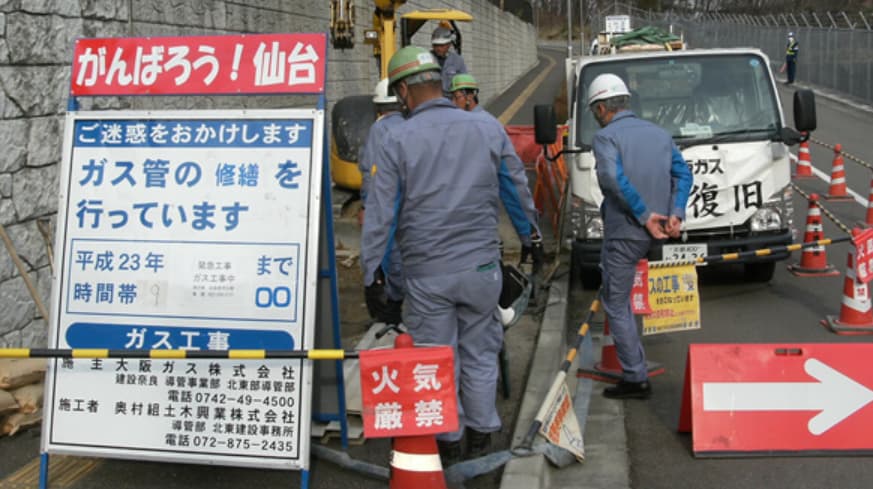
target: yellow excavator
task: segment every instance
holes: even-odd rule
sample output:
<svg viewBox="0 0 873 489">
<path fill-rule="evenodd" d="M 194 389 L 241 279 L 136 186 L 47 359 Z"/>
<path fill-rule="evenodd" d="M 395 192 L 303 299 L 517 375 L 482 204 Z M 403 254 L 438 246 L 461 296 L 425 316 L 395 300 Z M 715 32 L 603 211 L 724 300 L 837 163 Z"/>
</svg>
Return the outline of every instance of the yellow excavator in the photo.
<svg viewBox="0 0 873 489">
<path fill-rule="evenodd" d="M 435 21 L 455 32 L 454 48 L 460 55 L 462 51 L 461 33 L 456 23 L 473 21 L 473 17 L 469 14 L 458 10 L 442 9 L 412 11 L 401 15 L 396 11 L 408 0 L 371 0 L 375 5 L 371 28 L 363 32 L 364 42 L 373 46 L 373 54 L 380 71 L 380 78 L 387 78 L 387 66 L 391 57 L 398 48 L 398 37 L 401 47 L 410 44 L 413 36 L 429 21 Z M 372 85 L 360 87 L 368 95 L 352 95 L 336 101 L 331 113 L 331 174 L 335 185 L 350 190 L 360 190 L 361 176 L 357 166 L 358 153 L 375 118 L 375 108 L 372 102 Z M 353 0 L 330 0 L 330 25 L 331 43 L 335 49 L 348 49 L 355 46 L 355 24 Z M 396 29 L 399 22 L 399 37 Z"/>
</svg>

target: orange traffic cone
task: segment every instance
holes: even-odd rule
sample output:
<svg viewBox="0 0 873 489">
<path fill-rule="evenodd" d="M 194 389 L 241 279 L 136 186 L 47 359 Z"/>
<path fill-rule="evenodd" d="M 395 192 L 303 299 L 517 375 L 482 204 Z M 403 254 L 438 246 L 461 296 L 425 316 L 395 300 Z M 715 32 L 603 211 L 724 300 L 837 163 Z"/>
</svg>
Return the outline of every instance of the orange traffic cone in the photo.
<svg viewBox="0 0 873 489">
<path fill-rule="evenodd" d="M 852 197 L 848 195 L 845 175 L 844 160 L 841 153 L 841 144 L 836 144 L 834 148 L 835 155 L 832 166 L 831 178 L 829 190 L 824 200 L 833 201 L 843 201 L 852 200 Z"/>
<path fill-rule="evenodd" d="M 787 269 L 796 276 L 805 277 L 835 276 L 840 274 L 833 265 L 827 263 L 826 251 L 824 246 L 815 246 L 802 249 L 801 262 L 788 265 Z M 821 215 L 821 210 L 818 203 L 819 196 L 813 192 L 809 199 L 809 206 L 803 242 L 813 242 L 824 239 Z"/>
<path fill-rule="evenodd" d="M 794 178 L 798 179 L 814 177 L 812 170 L 811 160 L 808 141 L 804 141 L 799 144 L 797 163 Z"/>
<path fill-rule="evenodd" d="M 389 489 L 406 489 L 410 488 L 435 489 L 443 489 L 447 488 L 435 437 L 434 435 L 394 437 L 390 459 L 391 475 L 389 485 Z M 412 337 L 408 334 L 400 334 L 395 340 L 395 348 L 410 348 L 414 346 Z"/>
<path fill-rule="evenodd" d="M 844 283 L 843 294 L 839 317 L 828 316 L 820 323 L 836 334 L 847 335 L 873 334 L 873 310 L 868 285 L 857 280 L 854 267 L 855 249 L 851 247 L 847 256 L 847 266 Z"/>
<path fill-rule="evenodd" d="M 577 371 L 577 377 L 591 379 L 611 383 L 618 383 L 622 378 L 622 369 L 614 342 L 609 332 L 609 323 L 608 318 L 605 318 L 602 338 L 601 359 L 592 367 L 579 367 Z M 662 365 L 651 361 L 647 361 L 648 376 L 651 377 L 664 373 L 665 369 Z"/>
</svg>

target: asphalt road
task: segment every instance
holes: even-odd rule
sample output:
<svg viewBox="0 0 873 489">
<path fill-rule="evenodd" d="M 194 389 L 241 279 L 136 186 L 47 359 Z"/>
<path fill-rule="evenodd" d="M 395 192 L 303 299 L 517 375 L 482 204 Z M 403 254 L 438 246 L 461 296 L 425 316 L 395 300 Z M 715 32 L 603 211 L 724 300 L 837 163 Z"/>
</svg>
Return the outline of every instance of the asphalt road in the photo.
<svg viewBox="0 0 873 489">
<path fill-rule="evenodd" d="M 649 401 L 625 401 L 628 442 L 630 455 L 632 487 L 636 489 L 734 488 L 765 487 L 774 489 L 869 488 L 873 479 L 873 465 L 868 457 L 839 455 L 701 459 L 692 457 L 691 435 L 676 433 L 688 347 L 691 343 L 843 343 L 870 342 L 870 336 L 836 336 L 819 325 L 824 316 L 838 314 L 844 276 L 824 278 L 799 278 L 789 274 L 781 264 L 769 284 L 746 284 L 740 267 L 700 269 L 701 330 L 646 337 L 644 343 L 648 358 L 665 365 L 666 373 L 653 379 L 654 395 Z M 813 137 L 829 144 L 841 143 L 844 150 L 869 162 L 873 158 L 873 144 L 869 141 L 873 130 L 873 119 L 869 113 L 819 97 L 817 101 L 818 128 Z M 850 188 L 867 199 L 871 171 L 846 160 L 847 181 Z M 866 209 L 856 202 L 827 203 L 823 204 L 847 225 L 864 219 Z M 816 144 L 811 144 L 812 164 L 825 174 L 830 175 L 833 152 Z M 829 261 L 840 270 L 845 270 L 847 246 L 835 245 L 827 249 Z M 808 205 L 801 197 L 795 196 L 795 220 L 801 238 Z M 828 183 L 817 178 L 796 182 L 806 192 L 827 193 Z M 787 120 L 792 121 L 792 88 L 779 87 Z M 575 311 L 586 310 L 592 294 L 575 292 Z M 832 223 L 825 219 L 824 228 L 826 237 L 846 236 Z M 870 368 L 870 359 L 857 359 L 859 368 Z M 858 426 L 869 431 L 873 437 L 873 426 Z M 863 410 L 873 410 L 869 404 Z"/>
</svg>

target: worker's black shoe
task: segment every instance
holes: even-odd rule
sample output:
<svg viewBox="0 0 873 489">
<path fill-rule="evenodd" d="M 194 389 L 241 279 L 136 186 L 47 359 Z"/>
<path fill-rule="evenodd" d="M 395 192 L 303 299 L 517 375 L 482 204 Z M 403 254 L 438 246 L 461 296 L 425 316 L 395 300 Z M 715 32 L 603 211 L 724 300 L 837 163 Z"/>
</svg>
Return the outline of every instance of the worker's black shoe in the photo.
<svg viewBox="0 0 873 489">
<path fill-rule="evenodd" d="M 631 382 L 622 380 L 614 386 L 605 388 L 603 394 L 605 397 L 613 399 L 646 399 L 650 397 L 652 390 L 650 383 L 648 381 L 638 382 Z"/>
<path fill-rule="evenodd" d="M 466 432 L 467 454 L 466 459 L 472 459 L 477 458 L 488 453 L 491 447 L 491 433 L 480 432 L 467 427 Z"/>
<path fill-rule="evenodd" d="M 456 441 L 449 441 L 437 440 L 438 449 L 442 464 L 444 468 L 461 461 L 462 455 L 462 448 L 460 440 Z"/>
</svg>

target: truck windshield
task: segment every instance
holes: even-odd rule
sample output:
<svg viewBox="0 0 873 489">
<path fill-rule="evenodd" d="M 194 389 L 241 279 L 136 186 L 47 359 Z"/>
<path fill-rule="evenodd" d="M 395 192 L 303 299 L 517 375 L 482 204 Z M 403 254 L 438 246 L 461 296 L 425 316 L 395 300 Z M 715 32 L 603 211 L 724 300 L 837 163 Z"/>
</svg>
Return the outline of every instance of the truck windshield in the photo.
<svg viewBox="0 0 873 489">
<path fill-rule="evenodd" d="M 640 117 L 659 125 L 672 134 L 677 144 L 684 145 L 708 142 L 723 142 L 767 139 L 776 136 L 781 126 L 778 108 L 768 68 L 763 58 L 753 54 L 706 55 L 625 59 L 591 63 L 583 67 L 577 92 L 580 98 L 577 141 L 590 146 L 594 134 L 599 127 L 586 104 L 587 88 L 594 78 L 603 73 L 613 73 L 622 78 L 631 92 L 630 109 Z"/>
</svg>

